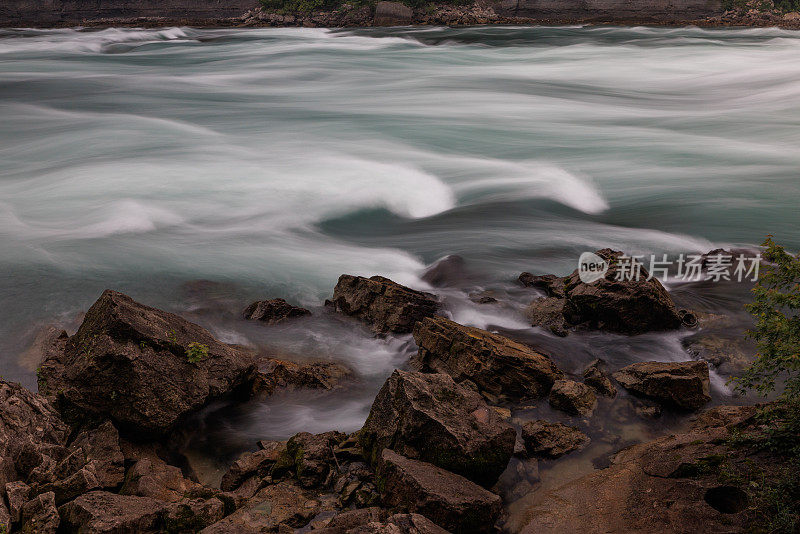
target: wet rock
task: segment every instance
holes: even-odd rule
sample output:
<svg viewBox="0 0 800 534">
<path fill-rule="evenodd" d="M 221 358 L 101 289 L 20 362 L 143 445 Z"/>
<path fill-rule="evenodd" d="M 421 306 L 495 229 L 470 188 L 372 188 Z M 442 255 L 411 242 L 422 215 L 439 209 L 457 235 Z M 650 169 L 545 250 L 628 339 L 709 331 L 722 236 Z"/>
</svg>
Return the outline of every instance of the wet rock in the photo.
<svg viewBox="0 0 800 534">
<path fill-rule="evenodd" d="M 567 322 L 564 314 L 565 306 L 567 301 L 563 298 L 549 297 L 545 297 L 534 300 L 525 311 L 526 316 L 530 322 L 532 326 L 537 326 L 547 330 L 560 337 L 564 337 L 568 335 L 568 330 L 570 326 Z"/>
<path fill-rule="evenodd" d="M 610 397 L 615 397 L 617 393 L 616 388 L 604 371 L 604 362 L 599 359 L 595 359 L 583 372 L 584 383 L 593 388 L 598 393 Z"/>
<path fill-rule="evenodd" d="M 658 331 L 675 329 L 681 327 L 681 320 L 671 298 L 657 278 L 647 279 L 649 275 L 644 267 L 640 266 L 638 279 L 627 279 L 628 269 L 621 266 L 626 265 L 621 260 L 623 253 L 603 248 L 595 253 L 610 264 L 604 277 L 589 284 L 581 281 L 577 270 L 560 281 L 550 277 L 539 277 L 535 280 L 523 277 L 529 284 L 544 288 L 551 297 L 564 300 L 562 313 L 566 325 L 572 328 L 582 328 L 607 331 L 631 335 L 639 334 L 649 331 Z M 540 299 L 533 302 L 527 312 L 533 326 L 550 326 L 558 322 L 556 302 L 546 299 Z M 560 296 L 562 284 L 564 297 Z M 617 281 L 618 273 L 622 279 Z"/>
<path fill-rule="evenodd" d="M 722 372 L 728 374 L 738 374 L 751 364 L 755 357 L 756 349 L 753 341 L 741 335 L 732 335 L 730 330 L 718 329 L 713 328 L 709 329 L 704 330 L 681 340 L 686 351 L 695 358 L 706 361 Z M 743 325 L 742 329 L 747 328 Z"/>
<path fill-rule="evenodd" d="M 139 435 L 162 436 L 174 427 L 188 415 L 212 400 L 227 394 L 250 381 L 255 371 L 251 355 L 242 349 L 219 342 L 204 329 L 176 315 L 145 306 L 118 292 L 107 290 L 89 310 L 78 332 L 67 341 L 64 353 L 45 361 L 40 369 L 39 390 L 54 400 L 62 413 L 72 420 L 83 420 L 90 416 L 112 419 L 121 430 Z"/>
<path fill-rule="evenodd" d="M 162 515 L 165 510 L 165 504 L 152 498 L 127 495 L 120 495 L 104 491 L 93 491 L 82 495 L 68 503 L 63 505 L 58 509 L 64 527 L 69 530 L 88 534 L 118 532 L 158 532 Z"/>
<path fill-rule="evenodd" d="M 591 415 L 597 403 L 596 397 L 592 389 L 587 385 L 570 380 L 559 380 L 554 383 L 548 399 L 551 406 L 558 409 L 573 415 Z"/>
<path fill-rule="evenodd" d="M 576 428 L 558 423 L 552 423 L 542 420 L 525 423 L 522 427 L 522 436 L 527 454 L 531 456 L 555 459 L 574 451 L 581 449 L 591 441 L 585 434 Z"/>
<path fill-rule="evenodd" d="M 468 480 L 460 476 L 430 464 L 406 458 L 389 449 L 383 449 L 378 474 L 384 503 L 393 509 L 421 514 L 443 528 L 455 533 L 475 533 L 492 531 L 501 510 L 501 501 L 499 497 Z"/>
<path fill-rule="evenodd" d="M 364 507 L 372 506 L 380 502 L 380 496 L 376 487 L 374 474 L 364 462 L 354 462 L 340 469 L 341 473 L 336 481 L 333 489 L 334 493 L 338 495 L 338 507 L 345 508 L 349 506 Z"/>
<path fill-rule="evenodd" d="M 343 365 L 333 362 L 315 362 L 302 364 L 274 359 L 268 359 L 262 362 L 252 384 L 252 395 L 259 398 L 265 398 L 270 396 L 280 389 L 293 389 L 302 388 L 330 390 L 340 385 L 341 382 L 353 378 L 354 374 L 351 370 Z"/>
<path fill-rule="evenodd" d="M 544 291 L 548 297 L 553 297 L 562 299 L 566 298 L 565 278 L 555 276 L 551 274 L 545 275 L 533 275 L 527 272 L 522 272 L 518 279 L 526 287 L 532 287 L 540 289 Z"/>
<path fill-rule="evenodd" d="M 493 399 L 501 398 L 515 400 L 543 397 L 555 381 L 563 376 L 561 372 L 549 358 L 524 345 L 499 335 L 476 328 L 464 326 L 439 316 L 423 319 L 416 324 L 413 334 L 419 349 L 414 363 L 424 371 L 450 374 L 457 383 L 468 379 L 476 384 L 479 390 Z"/>
<path fill-rule="evenodd" d="M 164 526 L 167 532 L 183 533 L 196 532 L 223 519 L 225 515 L 225 505 L 220 499 L 213 497 L 209 499 L 198 498 L 194 499 L 185 499 L 180 502 L 172 503 L 167 506 L 163 516 Z"/>
<path fill-rule="evenodd" d="M 280 456 L 273 471 L 273 477 L 279 477 L 286 472 L 292 472 L 303 488 L 311 488 L 330 485 L 337 461 L 334 455 L 334 448 L 348 436 L 340 432 L 331 431 L 316 435 L 305 432 L 299 433 L 288 440 L 285 451 Z"/>
<path fill-rule="evenodd" d="M 613 374 L 614 379 L 630 392 L 656 401 L 663 405 L 684 410 L 697 410 L 712 399 L 709 394 L 709 376 L 708 365 L 704 362 L 689 361 L 687 362 L 641 362 L 626 367 Z"/>
<path fill-rule="evenodd" d="M 373 404 L 368 418 L 360 433 L 359 439 L 368 460 L 373 466 L 377 465 L 383 448 L 390 448 L 406 457 L 428 462 L 455 473 L 486 487 L 493 485 L 506 466 L 513 452 L 516 434 L 513 428 L 486 405 L 480 395 L 455 383 L 449 375 L 420 373 L 395 370 L 380 390 Z"/>
<path fill-rule="evenodd" d="M 413 12 L 411 8 L 399 2 L 379 1 L 375 6 L 375 13 L 373 21 L 373 26 L 395 26 L 412 24 Z"/>
<path fill-rule="evenodd" d="M 47 534 L 55 534 L 58 530 L 61 521 L 59 516 L 59 512 L 56 506 L 55 494 L 51 492 L 47 492 L 38 495 L 28 502 L 22 507 L 21 514 L 22 532 L 26 533 Z"/>
<path fill-rule="evenodd" d="M 232 514 L 202 530 L 202 534 L 234 534 L 254 532 L 276 532 L 281 524 L 286 527 L 297 528 L 304 526 L 321 511 L 322 507 L 321 503 L 314 494 L 310 493 L 292 481 L 284 481 L 261 488 L 246 504 Z"/>
<path fill-rule="evenodd" d="M 220 489 L 224 491 L 231 491 L 239 487 L 244 481 L 253 476 L 266 477 L 270 472 L 272 468 L 286 449 L 286 442 L 270 441 L 263 441 L 259 443 L 262 449 L 254 452 L 243 453 L 231 466 L 221 479 Z"/>
<path fill-rule="evenodd" d="M 169 465 L 157 457 L 139 459 L 128 471 L 119 494 L 151 498 L 166 502 L 179 502 L 188 494 L 201 491 L 203 486 L 183 476 L 182 471 L 177 467 Z"/>
<path fill-rule="evenodd" d="M 461 287 L 476 282 L 476 277 L 466 267 L 466 262 L 461 256 L 455 255 L 448 255 L 438 261 L 424 272 L 420 279 L 435 287 Z"/>
<path fill-rule="evenodd" d="M 426 317 L 433 316 L 439 307 L 438 301 L 432 294 L 414 290 L 396 283 L 384 277 L 374 276 L 370 278 L 348 275 L 342 275 L 339 279 L 330 302 L 338 311 L 346 315 L 355 317 L 370 325 L 376 333 L 410 333 L 416 322 Z"/>
<path fill-rule="evenodd" d="M 244 318 L 250 320 L 258 320 L 270 325 L 279 323 L 287 320 L 293 318 L 311 315 L 310 311 L 304 308 L 291 305 L 281 298 L 276 299 L 257 301 L 249 305 L 243 312 Z"/>
<path fill-rule="evenodd" d="M 609 467 L 591 473 L 541 494 L 526 512 L 531 522 L 519 530 L 525 534 L 576 532 L 598 533 L 613 532 L 746 532 L 747 514 L 723 514 L 706 500 L 709 490 L 719 487 L 719 475 L 714 468 L 715 463 L 743 461 L 736 458 L 746 452 L 728 446 L 729 426 L 741 424 L 739 413 L 754 414 L 753 407 L 726 407 L 699 425 L 694 425 L 687 432 L 624 448 L 614 456 Z M 763 467 L 775 459 L 751 457 L 747 460 Z M 737 469 L 734 462 L 727 469 Z"/>
<path fill-rule="evenodd" d="M 53 472 L 56 464 L 68 455 L 64 446 L 68 433 L 68 429 L 55 410 L 46 399 L 27 390 L 18 384 L 0 379 L 0 488 L 11 482 L 20 480 L 30 482 L 35 481 L 45 483 L 54 481 Z"/>
<path fill-rule="evenodd" d="M 479 293 L 473 293 L 469 294 L 469 300 L 477 304 L 491 304 L 499 302 L 497 299 L 486 292 L 481 292 Z"/>
</svg>

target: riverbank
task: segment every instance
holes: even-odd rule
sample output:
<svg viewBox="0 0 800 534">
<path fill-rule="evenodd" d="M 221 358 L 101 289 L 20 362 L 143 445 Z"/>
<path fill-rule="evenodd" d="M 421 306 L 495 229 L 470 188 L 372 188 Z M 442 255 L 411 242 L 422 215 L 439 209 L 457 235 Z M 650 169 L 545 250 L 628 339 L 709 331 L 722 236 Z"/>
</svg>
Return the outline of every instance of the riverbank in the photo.
<svg viewBox="0 0 800 534">
<path fill-rule="evenodd" d="M 134 8 L 108 11 L 120 16 L 106 16 L 106 11 L 62 11 L 59 15 L 21 11 L 16 13 L 9 9 L 0 13 L 0 27 L 20 27 L 61 28 L 79 26 L 94 28 L 127 27 L 153 28 L 171 26 L 211 28 L 283 27 L 350 28 L 415 25 L 428 26 L 519 25 L 540 25 L 693 26 L 711 28 L 777 27 L 785 29 L 800 29 L 800 13 L 776 8 L 771 1 L 757 2 L 751 1 L 725 7 L 724 3 L 709 9 L 690 8 L 669 10 L 649 9 L 646 4 L 635 10 L 616 11 L 612 8 L 530 8 L 518 7 L 510 8 L 501 3 L 480 1 L 470 5 L 458 5 L 434 2 L 413 8 L 394 2 L 382 2 L 353 5 L 345 3 L 333 9 L 314 10 L 283 8 L 271 9 L 255 6 L 232 15 L 230 7 L 223 11 L 210 10 L 199 15 L 175 15 L 182 10 L 165 10 L 160 15 L 157 9 L 138 10 Z M 123 13 L 147 12 L 147 15 L 127 16 Z"/>
</svg>

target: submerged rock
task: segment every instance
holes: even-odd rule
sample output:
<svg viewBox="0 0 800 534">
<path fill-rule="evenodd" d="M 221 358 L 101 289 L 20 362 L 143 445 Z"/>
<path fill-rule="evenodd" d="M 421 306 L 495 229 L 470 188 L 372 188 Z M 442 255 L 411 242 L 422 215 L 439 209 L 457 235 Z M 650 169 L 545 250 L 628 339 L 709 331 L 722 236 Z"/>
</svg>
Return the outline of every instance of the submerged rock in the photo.
<svg viewBox="0 0 800 534">
<path fill-rule="evenodd" d="M 684 362 L 640 362 L 626 367 L 613 374 L 614 379 L 625 388 L 633 393 L 656 401 L 663 405 L 684 410 L 697 410 L 712 399 L 709 394 L 709 376 L 708 365 L 701 361 L 688 361 Z"/>
<path fill-rule="evenodd" d="M 406 458 L 389 449 L 384 449 L 381 456 L 378 473 L 384 504 L 394 509 L 421 514 L 454 534 L 492 532 L 501 510 L 501 499 L 497 496 L 463 477 L 440 468 L 428 463 Z"/>
<path fill-rule="evenodd" d="M 289 389 L 302 388 L 330 390 L 340 385 L 342 381 L 353 378 L 354 374 L 350 369 L 339 363 L 322 361 L 302 364 L 270 358 L 261 363 L 252 383 L 252 395 L 256 397 L 269 397 L 280 389 Z"/>
<path fill-rule="evenodd" d="M 310 311 L 304 308 L 291 305 L 281 298 L 277 298 L 269 300 L 257 301 L 249 305 L 243 312 L 244 318 L 250 320 L 257 320 L 271 325 L 279 323 L 289 319 L 299 317 L 311 315 Z"/>
<path fill-rule="evenodd" d="M 526 451 L 529 456 L 555 459 L 574 451 L 579 450 L 589 443 L 590 439 L 582 432 L 576 428 L 558 423 L 553 423 L 541 420 L 524 423 L 522 427 L 522 438 L 524 442 Z"/>
<path fill-rule="evenodd" d="M 373 466 L 378 465 L 383 448 L 389 448 L 406 457 L 431 463 L 487 487 L 493 485 L 506 466 L 513 452 L 516 438 L 516 431 L 487 406 L 479 394 L 455 383 L 449 375 L 420 373 L 395 370 L 380 390 L 373 404 L 368 418 L 360 433 L 359 439 L 368 460 Z"/>
<path fill-rule="evenodd" d="M 587 385 L 570 380 L 558 380 L 554 384 L 550 392 L 549 399 L 549 403 L 555 408 L 573 415 L 591 415 L 597 403 L 596 397 L 592 389 Z"/>
<path fill-rule="evenodd" d="M 144 435 L 159 436 L 165 434 L 184 418 L 210 401 L 232 392 L 252 379 L 255 369 L 251 355 L 243 349 L 219 342 L 208 331 L 176 315 L 137 303 L 124 294 L 107 290 L 89 310 L 78 332 L 67 341 L 63 351 L 48 358 L 39 370 L 39 390 L 54 400 L 62 413 L 72 420 L 82 420 L 87 417 L 110 418 L 124 431 Z"/>
<path fill-rule="evenodd" d="M 340 277 L 336 286 L 330 303 L 340 312 L 346 315 L 355 317 L 368 324 L 378 333 L 410 333 L 416 322 L 426 317 L 433 316 L 439 307 L 438 301 L 432 294 L 414 290 L 396 283 L 389 279 L 381 276 L 375 276 L 368 278 L 344 274 Z"/>
<path fill-rule="evenodd" d="M 610 397 L 616 396 L 617 392 L 616 388 L 606 374 L 603 369 L 604 362 L 600 359 L 596 359 L 583 371 L 584 383 L 591 387 L 600 394 Z"/>
<path fill-rule="evenodd" d="M 468 379 L 476 384 L 479 390 L 493 399 L 505 398 L 516 401 L 528 398 L 539 398 L 545 395 L 555 381 L 564 375 L 550 359 L 527 346 L 513 341 L 505 337 L 476 328 L 464 326 L 439 316 L 424 319 L 416 324 L 413 334 L 419 349 L 414 363 L 424 371 L 450 374 L 457 383 Z"/>
<path fill-rule="evenodd" d="M 670 296 L 659 281 L 655 278 L 647 279 L 649 275 L 644 267 L 640 265 L 638 280 L 623 276 L 617 281 L 618 274 L 627 275 L 627 271 L 621 271 L 623 253 L 609 249 L 603 249 L 595 252 L 609 264 L 608 270 L 603 278 L 589 284 L 582 282 L 576 269 L 571 275 L 559 279 L 551 275 L 535 277 L 525 272 L 520 278 L 524 284 L 544 289 L 550 298 L 535 300 L 527 310 L 532 325 L 554 328 L 558 331 L 567 328 L 584 328 L 633 335 L 646 332 L 676 329 L 681 326 L 681 319 Z M 559 324 L 562 317 L 564 322 L 563 327 Z M 559 303 L 564 306 L 559 310 Z"/>
</svg>

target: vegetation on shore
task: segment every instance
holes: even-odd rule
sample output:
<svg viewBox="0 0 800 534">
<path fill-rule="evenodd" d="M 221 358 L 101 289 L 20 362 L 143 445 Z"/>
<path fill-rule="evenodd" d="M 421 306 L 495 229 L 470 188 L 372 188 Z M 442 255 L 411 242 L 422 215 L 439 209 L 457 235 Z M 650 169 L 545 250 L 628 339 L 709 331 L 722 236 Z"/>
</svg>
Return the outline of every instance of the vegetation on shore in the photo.
<svg viewBox="0 0 800 534">
<path fill-rule="evenodd" d="M 734 430 L 729 441 L 732 451 L 745 453 L 745 460 L 732 465 L 726 461 L 719 462 L 717 469 L 722 482 L 744 489 L 749 495 L 753 532 L 794 534 L 800 530 L 800 314 L 800 254 L 790 255 L 769 236 L 764 243 L 762 274 L 753 290 L 754 302 L 746 306 L 755 319 L 755 328 L 747 334 L 757 342 L 758 352 L 752 365 L 739 377 L 734 380 L 737 390 L 744 393 L 752 389 L 765 396 L 774 392 L 778 381 L 783 381 L 779 400 L 762 407 L 757 416 L 757 426 L 747 431 Z M 747 459 L 757 455 L 768 455 L 778 461 L 760 467 Z"/>
<path fill-rule="evenodd" d="M 339 0 L 260 0 L 261 5 L 265 10 L 277 12 L 283 14 L 308 13 L 319 11 L 333 11 L 347 6 L 354 7 L 375 5 L 376 0 L 351 0 L 347 1 Z M 411 8 L 423 8 L 431 4 L 429 0 L 397 0 L 401 3 Z M 439 3 L 451 5 L 468 5 L 472 3 L 472 0 L 440 0 Z"/>
</svg>

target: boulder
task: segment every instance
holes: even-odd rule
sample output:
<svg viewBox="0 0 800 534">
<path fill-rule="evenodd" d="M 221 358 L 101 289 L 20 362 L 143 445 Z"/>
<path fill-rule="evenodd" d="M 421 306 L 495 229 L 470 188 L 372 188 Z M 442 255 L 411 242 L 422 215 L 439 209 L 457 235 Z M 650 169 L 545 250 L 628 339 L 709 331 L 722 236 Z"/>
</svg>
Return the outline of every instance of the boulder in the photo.
<svg viewBox="0 0 800 534">
<path fill-rule="evenodd" d="M 544 396 L 556 380 L 564 375 L 549 358 L 522 344 L 478 328 L 464 326 L 443 317 L 437 316 L 423 319 L 416 324 L 413 334 L 419 350 L 414 363 L 423 371 L 449 374 L 457 382 L 469 380 L 476 384 L 479 390 L 494 400 L 502 398 L 516 401 Z"/>
<path fill-rule="evenodd" d="M 576 428 L 558 423 L 553 423 L 541 420 L 523 423 L 521 432 L 526 451 L 529 456 L 555 459 L 574 451 L 581 449 L 591 441 L 585 434 Z"/>
<path fill-rule="evenodd" d="M 262 478 L 268 475 L 275 464 L 286 449 L 286 442 L 268 441 L 262 441 L 259 445 L 263 445 L 262 449 L 254 452 L 243 453 L 230 467 L 222 477 L 220 485 L 220 489 L 224 491 L 232 491 L 237 488 L 249 478 L 253 476 L 257 476 Z"/>
<path fill-rule="evenodd" d="M 363 507 L 368 507 L 380 502 L 380 496 L 375 483 L 374 473 L 364 462 L 356 461 L 348 464 L 338 469 L 339 473 L 333 488 L 334 493 L 338 496 L 338 504 L 340 508 L 346 508 L 350 506 Z"/>
<path fill-rule="evenodd" d="M 272 325 L 293 318 L 311 315 L 310 311 L 304 308 L 291 305 L 281 298 L 276 299 L 257 301 L 249 305 L 243 312 L 243 318 L 250 320 L 257 320 Z"/>
<path fill-rule="evenodd" d="M 634 394 L 654 400 L 665 406 L 685 410 L 697 410 L 712 399 L 709 394 L 709 376 L 708 365 L 701 361 L 688 361 L 684 362 L 640 362 L 623 368 L 613 374 L 614 379 L 626 389 Z"/>
<path fill-rule="evenodd" d="M 455 255 L 449 255 L 439 260 L 425 271 L 421 278 L 424 281 L 435 287 L 463 287 L 464 285 L 474 283 L 476 279 L 475 275 L 468 271 L 465 260 L 461 256 Z"/>
<path fill-rule="evenodd" d="M 4 532 L 7 533 L 11 531 L 12 522 L 10 513 L 4 501 L 0 498 L 0 532 Z"/>
<path fill-rule="evenodd" d="M 407 25 L 412 24 L 413 12 L 411 8 L 399 2 L 379 1 L 375 7 L 375 13 L 373 21 L 373 26 L 390 26 Z"/>
<path fill-rule="evenodd" d="M 387 514 L 385 509 L 377 507 L 369 507 L 341 512 L 330 519 L 323 531 L 326 534 L 341 533 L 343 534 L 355 528 L 362 526 L 366 524 L 375 522 L 379 523 L 386 519 Z"/>
<path fill-rule="evenodd" d="M 285 451 L 281 453 L 273 470 L 273 477 L 278 478 L 287 473 L 294 474 L 302 487 L 311 488 L 330 485 L 337 460 L 334 455 L 334 448 L 348 436 L 340 432 L 331 431 L 316 435 L 306 432 L 300 432 L 288 440 Z"/>
<path fill-rule="evenodd" d="M 501 511 L 501 499 L 497 496 L 463 477 L 440 468 L 428 463 L 406 458 L 389 449 L 383 449 L 378 470 L 379 487 L 385 505 L 397 510 L 421 514 L 452 533 L 479 533 L 492 531 Z"/>
<path fill-rule="evenodd" d="M 586 416 L 591 415 L 597 403 L 597 399 L 592 389 L 588 385 L 569 380 L 557 380 L 554 384 L 552 388 L 548 399 L 551 406 L 572 415 L 581 415 Z"/>
<path fill-rule="evenodd" d="M 40 369 L 39 388 L 44 394 L 54 399 L 62 414 L 78 422 L 91 416 L 112 419 L 120 430 L 141 436 L 163 436 L 190 414 L 212 400 L 228 394 L 251 380 L 255 370 L 251 355 L 242 349 L 219 342 L 206 330 L 176 315 L 139 304 L 121 293 L 107 290 L 90 309 L 77 333 L 68 340 L 63 352 L 46 360 Z"/>
<path fill-rule="evenodd" d="M 565 307 L 567 302 L 564 298 L 550 297 L 542 297 L 533 301 L 525 311 L 526 315 L 532 326 L 540 327 L 548 330 L 555 335 L 562 337 L 567 336 L 570 326 L 565 317 Z"/>
<path fill-rule="evenodd" d="M 165 502 L 179 502 L 186 496 L 193 493 L 201 493 L 204 487 L 196 482 L 184 477 L 180 468 L 167 464 L 158 457 L 147 457 L 139 460 L 129 468 L 125 481 L 120 491 L 120 495 L 146 497 Z"/>
<path fill-rule="evenodd" d="M 120 495 L 104 491 L 93 491 L 78 497 L 74 500 L 63 505 L 58 510 L 64 527 L 69 531 L 79 532 L 89 534 L 133 532 L 143 533 L 160 531 L 161 518 L 166 508 L 164 503 L 151 498 L 127 495 Z"/>
<path fill-rule="evenodd" d="M 493 485 L 506 467 L 513 452 L 516 438 L 516 431 L 484 402 L 478 393 L 456 384 L 450 376 L 445 374 L 430 374 L 395 370 L 378 393 L 366 422 L 359 435 L 359 441 L 369 462 L 374 466 L 378 464 L 382 450 L 387 447 L 406 457 L 427 462 L 461 475 L 485 487 Z"/>
<path fill-rule="evenodd" d="M 27 390 L 19 384 L 0 379 L 0 487 L 4 487 L 8 482 L 21 481 L 48 483 L 54 481 L 53 472 L 56 464 L 68 455 L 65 444 L 69 429 L 63 422 L 56 411 L 46 399 Z"/>
<path fill-rule="evenodd" d="M 22 533 L 49 534 L 56 534 L 59 528 L 61 522 L 56 504 L 55 495 L 53 492 L 47 492 L 38 495 L 28 502 L 22 507 L 21 513 Z"/>
<path fill-rule="evenodd" d="M 338 363 L 321 361 L 302 364 L 269 358 L 261 362 L 252 385 L 252 395 L 259 398 L 269 397 L 278 390 L 302 388 L 331 390 L 340 385 L 342 381 L 353 378 L 354 374 L 350 369 Z"/>
<path fill-rule="evenodd" d="M 340 313 L 355 317 L 368 324 L 377 333 L 410 333 L 416 322 L 426 317 L 434 316 L 439 306 L 436 296 L 429 293 L 414 290 L 396 283 L 382 276 L 374 276 L 370 278 L 348 275 L 342 275 L 339 279 L 330 302 Z"/>
<path fill-rule="evenodd" d="M 382 523 L 369 523 L 359 528 L 350 531 L 350 534 L 447 534 L 447 531 L 420 514 L 395 514 Z"/>
<path fill-rule="evenodd" d="M 649 331 L 675 330 L 681 326 L 681 319 L 670 296 L 659 281 L 655 278 L 648 279 L 647 269 L 640 265 L 639 278 L 627 279 L 628 269 L 622 270 L 621 252 L 605 249 L 596 252 L 609 266 L 605 276 L 591 283 L 582 283 L 577 269 L 570 275 L 559 280 L 551 275 L 540 277 L 529 276 L 525 272 L 521 277 L 523 283 L 544 289 L 549 297 L 564 300 L 561 314 L 567 327 L 607 331 L 631 335 L 639 334 Z M 537 299 L 529 306 L 528 315 L 533 326 L 550 326 L 559 322 L 557 302 L 550 299 Z"/>
<path fill-rule="evenodd" d="M 604 363 L 601 359 L 595 359 L 583 372 L 584 383 L 594 389 L 598 393 L 610 397 L 616 397 L 617 390 L 603 369 Z"/>
</svg>

